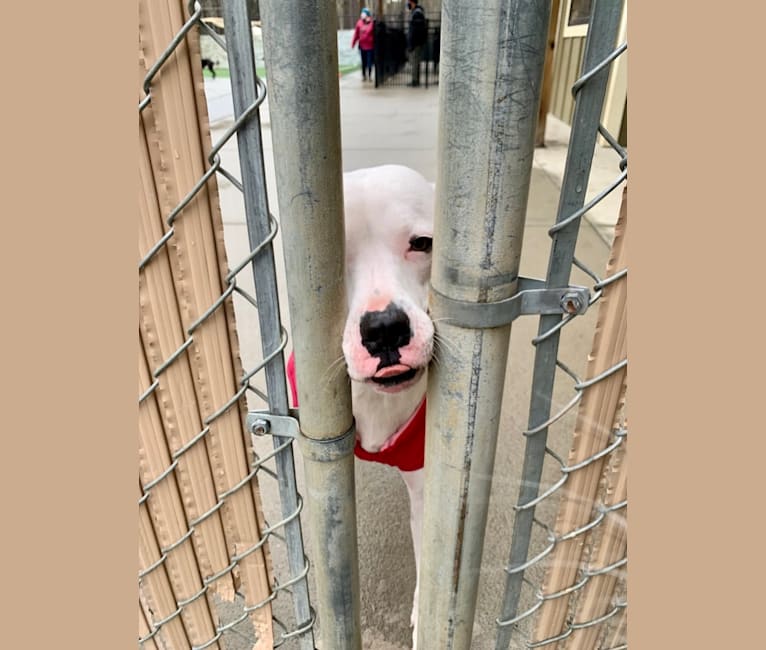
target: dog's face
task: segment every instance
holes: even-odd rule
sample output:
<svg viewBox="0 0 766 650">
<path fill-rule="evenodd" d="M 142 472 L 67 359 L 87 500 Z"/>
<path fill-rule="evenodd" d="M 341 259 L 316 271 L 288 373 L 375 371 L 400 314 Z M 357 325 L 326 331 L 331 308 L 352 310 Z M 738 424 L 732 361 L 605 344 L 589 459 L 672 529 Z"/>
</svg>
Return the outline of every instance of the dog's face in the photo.
<svg viewBox="0 0 766 650">
<path fill-rule="evenodd" d="M 432 357 L 434 327 L 427 312 L 428 282 L 430 274 L 434 195 L 433 185 L 416 172 L 406 167 L 388 165 L 355 171 L 344 175 L 346 239 L 346 274 L 348 297 L 348 313 L 343 336 L 343 351 L 351 380 L 369 383 L 378 391 L 391 393 L 406 389 L 418 380 Z"/>
</svg>

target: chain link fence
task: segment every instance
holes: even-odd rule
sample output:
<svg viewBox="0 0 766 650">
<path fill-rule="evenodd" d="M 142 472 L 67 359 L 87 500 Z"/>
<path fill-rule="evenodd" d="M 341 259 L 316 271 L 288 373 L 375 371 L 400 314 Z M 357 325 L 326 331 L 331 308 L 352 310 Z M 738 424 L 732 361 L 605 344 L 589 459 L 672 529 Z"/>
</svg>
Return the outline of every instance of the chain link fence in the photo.
<svg viewBox="0 0 766 650">
<path fill-rule="evenodd" d="M 266 201 L 258 112 L 265 97 L 265 84 L 251 71 L 231 69 L 236 118 L 217 142 L 210 141 L 198 41 L 201 33 L 234 59 L 251 57 L 252 33 L 243 3 L 224 3 L 224 30 L 204 23 L 198 2 L 139 0 L 140 237 L 139 242 L 139 648 L 315 648 L 316 619 L 309 600 L 308 566 L 301 527 L 302 498 L 297 491 L 292 436 L 280 434 L 256 439 L 245 428 L 247 413 L 263 409 L 274 415 L 290 415 L 283 369 L 287 337 L 280 316 L 273 247 L 278 228 Z M 577 315 L 542 315 L 535 345 L 536 357 L 523 471 L 515 512 L 503 602 L 498 605 L 496 648 L 626 649 L 626 375 L 624 316 L 626 215 L 621 215 L 610 264 L 604 273 L 592 270 L 575 257 L 578 227 L 586 213 L 627 181 L 627 153 L 598 121 L 610 66 L 627 48 L 613 45 L 623 2 L 594 2 L 583 73 L 573 90 L 577 102 L 559 211 L 550 233 L 552 244 L 546 288 L 568 287 L 573 269 L 594 280 L 589 305 L 601 308 L 592 357 L 583 380 L 559 354 L 559 341 Z M 226 260 L 217 185 L 228 182 L 241 192 L 250 250 L 242 259 Z M 586 203 L 590 160 L 599 134 L 615 152 L 616 180 Z M 241 170 L 227 169 L 221 150 L 235 137 L 250 154 L 240 156 Z M 567 383 L 572 395 L 563 408 L 552 414 L 553 394 Z M 566 446 L 553 449 L 552 427 L 573 427 Z M 261 341 L 261 355 L 255 354 L 251 341 Z"/>
<path fill-rule="evenodd" d="M 291 438 L 273 437 L 273 448 L 252 441 L 244 426 L 246 411 L 259 408 L 288 413 L 282 354 L 288 337 L 279 320 L 272 246 L 278 227 L 265 206 L 250 212 L 251 252 L 231 265 L 226 259 L 217 187 L 219 179 L 247 191 L 237 172 L 223 166 L 221 151 L 226 143 L 253 121 L 266 92 L 262 81 L 251 84 L 255 96 L 219 141 L 210 142 L 199 52 L 200 31 L 227 49 L 218 31 L 203 23 L 200 3 L 139 1 L 139 111 L 140 157 L 139 326 L 141 341 L 139 356 L 139 646 L 147 648 L 268 648 L 282 646 L 314 648 L 314 616 L 308 600 L 307 564 L 300 527 L 302 500 L 297 491 Z M 259 360 L 247 349 L 248 365 L 242 368 L 234 316 L 257 309 L 264 348 Z M 248 186 L 257 188 L 257 170 L 247 169 Z M 281 393 L 273 378 L 282 378 Z"/>
<path fill-rule="evenodd" d="M 627 50 L 627 43 L 614 45 L 624 3 L 601 0 L 593 3 L 582 74 L 572 89 L 576 105 L 556 224 L 549 231 L 552 242 L 546 286 L 566 286 L 574 269 L 594 280 L 590 303 L 602 302 L 586 379 L 582 379 L 559 356 L 559 339 L 576 316 L 542 316 L 535 340 L 536 354 L 523 474 L 515 513 L 505 593 L 498 624 L 497 650 L 508 648 L 626 649 L 627 481 L 627 423 L 625 394 L 627 382 L 626 320 L 627 262 L 626 251 L 627 193 L 625 189 L 609 265 L 603 278 L 574 255 L 582 217 L 627 181 L 627 152 L 599 121 L 611 64 Z M 586 203 L 584 195 L 599 134 L 615 153 L 615 179 Z M 579 406 L 570 449 L 554 449 L 549 443 L 549 430 Z M 555 382 L 571 383 L 572 397 L 559 411 L 550 413 Z M 544 464 L 553 464 L 550 484 L 543 485 Z"/>
</svg>

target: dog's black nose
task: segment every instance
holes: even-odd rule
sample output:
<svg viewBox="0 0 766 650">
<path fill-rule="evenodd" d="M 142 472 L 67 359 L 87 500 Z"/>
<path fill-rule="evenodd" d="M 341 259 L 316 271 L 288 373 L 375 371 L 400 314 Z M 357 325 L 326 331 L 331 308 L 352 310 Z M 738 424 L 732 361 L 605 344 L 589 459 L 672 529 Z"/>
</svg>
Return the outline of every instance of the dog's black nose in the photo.
<svg viewBox="0 0 766 650">
<path fill-rule="evenodd" d="M 408 344 L 412 335 L 408 316 L 402 309 L 393 303 L 389 303 L 385 310 L 365 312 L 360 320 L 360 330 L 362 343 L 371 355 L 381 358 L 380 368 L 398 363 L 400 358 L 399 348 Z"/>
</svg>

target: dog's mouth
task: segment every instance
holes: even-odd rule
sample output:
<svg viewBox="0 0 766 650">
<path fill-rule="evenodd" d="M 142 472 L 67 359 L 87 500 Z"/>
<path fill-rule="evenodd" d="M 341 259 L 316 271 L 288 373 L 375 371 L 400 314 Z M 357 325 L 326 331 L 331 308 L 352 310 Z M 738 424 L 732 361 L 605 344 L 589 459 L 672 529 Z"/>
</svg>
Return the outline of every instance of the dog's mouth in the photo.
<svg viewBox="0 0 766 650">
<path fill-rule="evenodd" d="M 378 370 L 370 379 L 374 384 L 384 389 L 392 389 L 403 388 L 418 376 L 421 369 L 408 366 L 401 364 L 394 365 L 385 367 Z"/>
</svg>

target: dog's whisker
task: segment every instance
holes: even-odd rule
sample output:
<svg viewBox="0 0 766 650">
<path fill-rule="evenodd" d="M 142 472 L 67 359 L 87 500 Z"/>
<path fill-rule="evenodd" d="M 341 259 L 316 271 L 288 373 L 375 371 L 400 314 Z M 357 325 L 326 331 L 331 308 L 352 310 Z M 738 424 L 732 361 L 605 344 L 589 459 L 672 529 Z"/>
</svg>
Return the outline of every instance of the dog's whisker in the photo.
<svg viewBox="0 0 766 650">
<path fill-rule="evenodd" d="M 433 324 L 444 323 L 448 324 L 456 319 L 449 317 L 442 317 L 440 318 L 432 318 L 431 321 Z"/>
<path fill-rule="evenodd" d="M 339 373 L 335 373 L 337 374 L 332 377 L 329 377 L 324 380 L 323 381 L 324 386 L 327 386 L 339 376 Z M 350 380 L 347 375 L 344 375 L 346 379 L 346 380 L 350 382 Z"/>
<path fill-rule="evenodd" d="M 322 375 L 322 384 L 327 385 L 335 379 L 341 371 L 342 372 L 345 368 L 345 359 L 342 355 L 331 363 L 327 368 Z"/>
<path fill-rule="evenodd" d="M 346 370 L 345 362 L 345 358 L 342 354 L 340 357 L 330 364 L 323 375 L 322 380 L 325 385 L 327 385 L 336 379 L 340 373 Z"/>
<path fill-rule="evenodd" d="M 440 353 L 434 353 L 433 357 L 432 358 L 434 362 L 434 364 L 442 368 L 444 367 L 444 359 Z"/>
<path fill-rule="evenodd" d="M 333 369 L 338 367 L 340 364 L 345 363 L 345 357 L 342 355 L 339 357 L 329 365 L 327 370 L 328 372 Z"/>
<path fill-rule="evenodd" d="M 442 367 L 444 366 L 444 346 L 441 341 L 435 340 L 433 349 L 432 354 L 432 358 L 437 366 Z"/>
<path fill-rule="evenodd" d="M 443 350 L 453 355 L 453 356 L 457 354 L 458 349 L 458 345 L 454 342 L 441 335 L 438 334 L 434 336 L 434 345 L 435 349 Z"/>
</svg>

